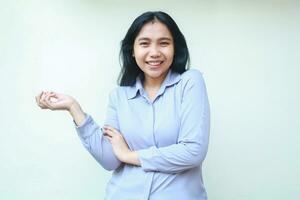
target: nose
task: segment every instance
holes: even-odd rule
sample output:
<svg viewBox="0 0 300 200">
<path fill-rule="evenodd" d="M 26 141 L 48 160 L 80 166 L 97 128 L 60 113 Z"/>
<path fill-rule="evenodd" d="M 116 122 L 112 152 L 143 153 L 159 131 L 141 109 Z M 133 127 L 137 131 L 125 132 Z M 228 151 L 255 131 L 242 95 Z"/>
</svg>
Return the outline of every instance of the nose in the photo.
<svg viewBox="0 0 300 200">
<path fill-rule="evenodd" d="M 160 50 L 156 45 L 152 45 L 150 49 L 149 55 L 154 58 L 156 58 L 160 56 L 161 54 Z"/>
</svg>

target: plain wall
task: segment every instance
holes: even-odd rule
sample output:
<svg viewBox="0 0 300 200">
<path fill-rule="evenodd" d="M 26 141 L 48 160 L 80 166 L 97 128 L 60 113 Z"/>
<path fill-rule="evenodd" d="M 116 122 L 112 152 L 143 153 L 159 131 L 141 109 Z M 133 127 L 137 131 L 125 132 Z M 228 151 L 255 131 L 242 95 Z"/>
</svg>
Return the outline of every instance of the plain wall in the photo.
<svg viewBox="0 0 300 200">
<path fill-rule="evenodd" d="M 204 182 L 210 200 L 291 200 L 299 198 L 300 158 L 299 88 L 300 58 L 300 4 L 296 1 L 267 0 L 263 1 L 202 1 L 191 0 L 181 1 L 163 1 L 113 0 L 109 1 L 83 0 L 48 0 L 6 1 L 0 0 L 0 120 L 1 124 L 0 143 L 0 200 L 25 199 L 62 200 L 103 199 L 106 184 L 112 174 L 104 170 L 83 147 L 77 135 L 71 118 L 66 112 L 45 110 L 40 109 L 35 102 L 35 96 L 42 90 L 50 90 L 66 93 L 76 98 L 87 113 L 91 114 L 100 125 L 104 118 L 109 91 L 116 87 L 116 81 L 120 70 L 119 57 L 120 42 L 134 19 L 144 11 L 153 10 L 161 10 L 170 14 L 178 24 L 187 40 L 191 56 L 191 66 L 203 72 L 207 87 L 211 106 L 211 132 L 209 150 L 203 166 Z"/>
</svg>

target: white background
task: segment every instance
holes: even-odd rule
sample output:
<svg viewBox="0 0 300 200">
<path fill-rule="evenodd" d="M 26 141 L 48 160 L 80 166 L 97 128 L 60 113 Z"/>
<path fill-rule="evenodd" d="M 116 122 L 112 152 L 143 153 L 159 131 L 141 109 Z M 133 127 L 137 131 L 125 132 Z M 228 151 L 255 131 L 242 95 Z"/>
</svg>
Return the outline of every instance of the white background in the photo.
<svg viewBox="0 0 300 200">
<path fill-rule="evenodd" d="M 30 0 L 22 1 L 12 0 L 8 1 L 0 0 L 0 120 L 1 124 L 0 139 L 0 200 L 31 200 L 35 199 L 52 200 L 95 200 L 103 199 L 106 184 L 110 176 L 85 150 L 76 134 L 71 117 L 66 112 L 41 110 L 36 106 L 35 97 L 41 90 L 50 90 L 66 93 L 76 98 L 87 113 L 91 114 L 100 125 L 103 121 L 109 93 L 116 85 L 116 81 L 120 70 L 119 57 L 120 42 L 134 19 L 143 12 L 150 10 L 161 10 L 170 14 L 175 20 L 187 39 L 191 57 L 191 66 L 203 72 L 207 86 L 211 108 L 211 133 L 209 151 L 203 166 L 204 182 L 210 200 L 291 200 L 299 198 L 300 172 L 299 146 L 300 140 L 299 106 L 300 42 L 300 4 L 296 1 L 265 0 L 259 1 L 217 1 L 198 1 L 194 0 L 176 1 L 168 1 L 154 0 L 150 1 L 124 0 L 99 1 L 95 0 Z"/>
</svg>

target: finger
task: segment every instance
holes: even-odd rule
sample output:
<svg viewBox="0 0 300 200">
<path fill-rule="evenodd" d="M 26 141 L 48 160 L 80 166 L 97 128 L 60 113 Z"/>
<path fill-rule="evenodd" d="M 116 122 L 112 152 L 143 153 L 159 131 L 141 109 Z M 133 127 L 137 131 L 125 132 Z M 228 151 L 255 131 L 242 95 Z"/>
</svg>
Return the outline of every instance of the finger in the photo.
<svg viewBox="0 0 300 200">
<path fill-rule="evenodd" d="M 48 94 L 45 98 L 44 103 L 45 101 L 45 103 L 49 109 L 54 110 L 54 106 L 52 102 L 50 101 L 51 95 Z"/>
<path fill-rule="evenodd" d="M 110 143 L 111 141 L 113 139 L 108 136 L 106 136 L 104 137 L 109 140 Z"/>
<path fill-rule="evenodd" d="M 36 101 L 38 105 L 41 109 L 46 109 L 46 107 L 42 101 L 41 103 L 41 99 L 42 95 L 44 95 L 45 92 L 43 91 L 37 96 L 36 97 Z"/>
<path fill-rule="evenodd" d="M 40 92 L 35 98 L 37 103 L 39 104 L 40 99 L 44 92 L 45 91 Z"/>
<path fill-rule="evenodd" d="M 53 107 L 57 101 L 58 101 L 56 96 L 54 95 L 56 94 L 48 94 L 47 99 L 46 97 L 46 101 L 52 105 Z"/>
<path fill-rule="evenodd" d="M 58 93 L 54 92 L 51 92 L 51 95 L 54 97 L 58 97 Z"/>
<path fill-rule="evenodd" d="M 48 91 L 46 91 L 42 97 L 42 100 L 45 100 L 47 96 L 47 94 L 48 96 L 50 92 Z"/>
<path fill-rule="evenodd" d="M 40 100 L 39 105 L 42 109 L 47 109 L 48 107 L 48 106 L 45 101 L 41 101 Z"/>
<path fill-rule="evenodd" d="M 103 134 L 108 136 L 112 137 L 112 135 L 111 131 L 107 130 L 108 129 L 103 128 Z"/>
<path fill-rule="evenodd" d="M 48 95 L 54 96 L 52 95 L 56 94 L 52 91 L 49 91 Z"/>
<path fill-rule="evenodd" d="M 115 133 L 119 133 L 119 131 L 118 131 L 114 128 L 108 125 L 104 125 L 104 129 L 105 128 L 109 130 L 114 132 Z"/>
<path fill-rule="evenodd" d="M 50 92 L 46 91 L 48 92 L 45 92 L 41 99 L 41 102 L 45 103 L 47 100 L 49 96 L 50 94 L 51 96 Z"/>
<path fill-rule="evenodd" d="M 108 134 L 107 133 L 107 129 L 104 129 L 104 127 L 102 128 L 100 128 L 104 136 L 112 137 Z"/>
<path fill-rule="evenodd" d="M 46 107 L 47 105 L 45 101 L 45 99 L 47 92 L 43 92 L 42 96 L 40 98 L 39 102 L 42 107 Z"/>
<path fill-rule="evenodd" d="M 51 103 L 51 98 L 55 96 L 54 94 L 50 93 L 48 93 L 45 98 L 46 101 L 50 101 Z"/>
<path fill-rule="evenodd" d="M 47 94 L 47 92 L 43 92 L 43 93 L 40 98 L 40 102 L 43 102 L 46 94 Z"/>
<path fill-rule="evenodd" d="M 44 93 L 44 91 L 41 91 L 38 96 L 40 98 Z"/>
<path fill-rule="evenodd" d="M 102 134 L 107 137 L 112 138 L 109 134 L 105 133 Z"/>
<path fill-rule="evenodd" d="M 105 134 L 106 134 L 111 137 L 114 137 L 116 134 L 112 131 L 108 129 L 103 128 L 104 135 Z"/>
<path fill-rule="evenodd" d="M 40 98 L 44 92 L 45 91 L 42 91 L 34 98 L 39 99 L 40 99 Z"/>
</svg>

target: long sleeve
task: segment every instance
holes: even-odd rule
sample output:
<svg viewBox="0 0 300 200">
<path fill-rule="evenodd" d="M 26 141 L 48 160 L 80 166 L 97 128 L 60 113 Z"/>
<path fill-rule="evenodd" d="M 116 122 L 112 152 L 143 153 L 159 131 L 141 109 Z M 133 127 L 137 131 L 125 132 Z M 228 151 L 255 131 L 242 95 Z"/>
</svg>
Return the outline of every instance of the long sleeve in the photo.
<svg viewBox="0 0 300 200">
<path fill-rule="evenodd" d="M 112 146 L 108 140 L 103 135 L 101 128 L 95 123 L 93 119 L 90 115 L 86 114 L 86 118 L 82 125 L 78 126 L 75 123 L 75 127 L 79 137 L 83 145 L 89 152 L 101 165 L 101 166 L 107 170 L 114 170 L 118 168 L 121 164 L 121 163 L 116 157 L 113 152 Z M 107 108 L 106 120 L 105 123 L 117 128 L 118 128 L 118 123 L 117 116 L 114 104 L 114 99 L 110 93 L 109 102 Z"/>
<path fill-rule="evenodd" d="M 144 171 L 157 171 L 165 173 L 178 173 L 194 167 L 200 166 L 205 158 L 207 152 L 208 146 L 210 123 L 210 115 L 209 104 L 205 84 L 201 73 L 197 71 L 193 71 L 190 75 L 183 88 L 182 97 L 180 116 L 180 129 L 177 143 L 169 146 L 159 148 L 155 146 L 153 146 L 147 149 L 138 150 L 139 160 Z"/>
</svg>

